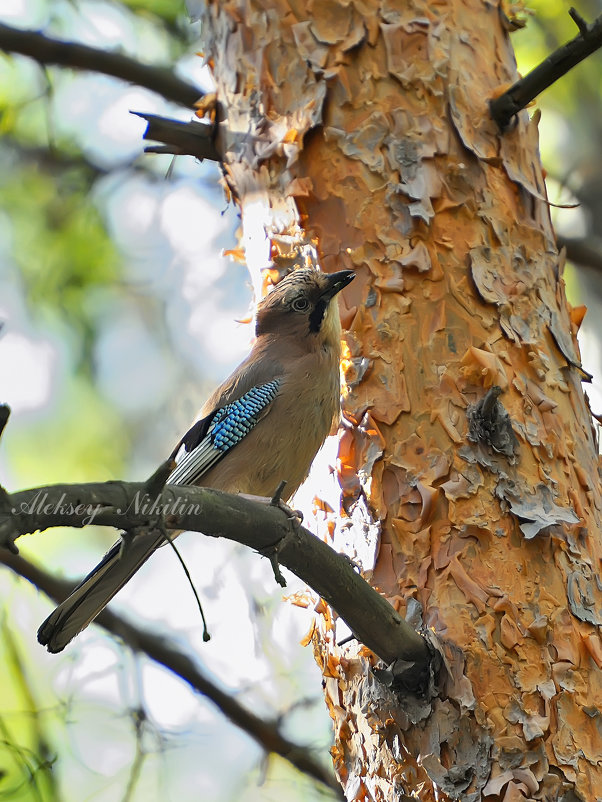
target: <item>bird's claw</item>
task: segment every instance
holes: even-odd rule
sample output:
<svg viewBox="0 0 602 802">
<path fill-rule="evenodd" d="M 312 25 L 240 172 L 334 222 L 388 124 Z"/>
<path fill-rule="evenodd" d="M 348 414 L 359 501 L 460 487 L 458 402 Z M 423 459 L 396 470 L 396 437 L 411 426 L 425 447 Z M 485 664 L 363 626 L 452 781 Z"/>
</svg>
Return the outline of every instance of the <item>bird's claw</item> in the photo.
<svg viewBox="0 0 602 802">
<path fill-rule="evenodd" d="M 287 504 L 281 500 L 272 506 L 276 506 L 284 512 L 289 520 L 294 521 L 298 524 L 301 524 L 303 521 L 303 514 L 301 510 L 293 509 Z"/>
<path fill-rule="evenodd" d="M 290 520 L 296 520 L 299 524 L 303 522 L 303 513 L 299 510 L 294 510 L 282 500 L 281 495 L 287 483 L 283 480 L 279 484 L 270 502 L 271 506 L 276 506 L 284 512 Z"/>
<path fill-rule="evenodd" d="M 241 493 L 240 496 L 251 501 L 277 507 L 284 512 L 289 520 L 295 521 L 299 524 L 303 522 L 303 513 L 299 510 L 294 510 L 282 500 L 281 495 L 286 484 L 283 480 L 279 485 L 274 494 L 271 498 L 266 496 L 259 496 Z"/>
</svg>

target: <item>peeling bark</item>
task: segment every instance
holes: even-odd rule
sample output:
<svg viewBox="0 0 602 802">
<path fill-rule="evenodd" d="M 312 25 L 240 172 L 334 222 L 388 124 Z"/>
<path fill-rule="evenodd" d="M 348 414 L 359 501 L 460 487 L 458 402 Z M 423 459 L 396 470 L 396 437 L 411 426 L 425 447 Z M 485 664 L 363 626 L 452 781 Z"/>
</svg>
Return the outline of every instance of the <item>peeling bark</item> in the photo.
<svg viewBox="0 0 602 802">
<path fill-rule="evenodd" d="M 602 587 L 599 580 L 601 502 L 596 438 L 583 388 L 576 334 L 578 321 L 567 303 L 537 146 L 537 119 L 521 111 L 513 128 L 501 135 L 489 114 L 488 100 L 516 79 L 515 63 L 499 4 L 491 0 L 398 1 L 352 0 L 227 0 L 208 4 L 204 13 L 205 51 L 214 61 L 226 180 L 241 209 L 245 252 L 258 292 L 270 269 L 319 260 L 324 270 L 355 268 L 358 278 L 342 294 L 345 353 L 344 427 L 340 430 L 336 488 L 329 493 L 327 476 L 321 479 L 322 510 L 337 509 L 336 521 L 319 512 L 325 537 L 347 551 L 391 604 L 430 631 L 446 661 L 434 701 L 399 696 L 366 648 L 352 643 L 338 648 L 327 610 L 313 645 L 326 682 L 326 699 L 335 727 L 334 763 L 348 800 L 401 800 L 413 793 L 423 800 L 595 800 L 602 789 L 600 717 L 602 706 Z M 505 446 L 470 429 L 480 403 L 504 420 Z M 486 400 L 494 387 L 501 408 L 496 412 Z"/>
</svg>

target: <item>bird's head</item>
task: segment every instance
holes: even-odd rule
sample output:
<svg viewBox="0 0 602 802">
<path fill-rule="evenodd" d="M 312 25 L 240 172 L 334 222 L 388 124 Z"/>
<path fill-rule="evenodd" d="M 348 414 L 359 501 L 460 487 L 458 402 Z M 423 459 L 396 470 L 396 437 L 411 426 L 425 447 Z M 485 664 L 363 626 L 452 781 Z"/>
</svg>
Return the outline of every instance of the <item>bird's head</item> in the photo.
<svg viewBox="0 0 602 802">
<path fill-rule="evenodd" d="M 337 306 L 333 300 L 338 293 L 354 279 L 355 273 L 350 270 L 344 270 L 329 274 L 319 272 L 312 268 L 301 268 L 292 272 L 279 282 L 267 297 L 262 300 L 258 306 L 256 320 L 256 336 L 272 333 L 282 335 L 291 334 L 299 337 L 324 340 L 336 339 L 337 343 L 340 338 L 340 326 Z"/>
</svg>

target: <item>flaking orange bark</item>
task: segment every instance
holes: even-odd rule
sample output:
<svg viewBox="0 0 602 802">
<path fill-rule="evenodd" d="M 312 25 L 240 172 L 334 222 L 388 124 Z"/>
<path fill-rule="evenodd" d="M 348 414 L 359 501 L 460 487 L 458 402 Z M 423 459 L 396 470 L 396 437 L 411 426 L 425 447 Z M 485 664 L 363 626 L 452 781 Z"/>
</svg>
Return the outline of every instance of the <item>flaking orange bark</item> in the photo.
<svg viewBox="0 0 602 802">
<path fill-rule="evenodd" d="M 371 672 L 376 661 L 354 642 L 338 647 L 328 620 L 313 645 L 325 677 L 326 699 L 335 727 L 334 762 L 348 800 L 389 800 L 414 793 L 422 800 L 594 800 L 602 787 L 602 743 L 600 739 L 602 590 L 599 586 L 601 504 L 597 443 L 584 393 L 575 333 L 583 315 L 567 303 L 538 151 L 536 118 L 523 111 L 512 128 L 501 135 L 488 114 L 487 100 L 517 78 L 506 19 L 497 4 L 479 0 L 314 2 L 209 2 L 205 15 L 205 50 L 215 61 L 221 143 L 226 152 L 225 176 L 248 222 L 259 208 L 274 265 L 284 271 L 296 257 L 303 262 L 316 244 L 323 269 L 355 268 L 357 279 L 343 294 L 341 313 L 345 327 L 344 412 L 347 423 L 340 436 L 339 473 L 342 504 L 323 499 L 338 510 L 333 546 L 345 549 L 392 603 L 434 634 L 447 659 L 435 699 L 427 705 L 394 695 Z M 510 455 L 470 439 L 469 412 L 496 385 L 519 445 Z M 267 263 L 251 259 L 252 236 L 245 234 L 249 267 L 258 272 Z M 246 148 L 228 145 L 241 130 L 247 134 Z"/>
</svg>

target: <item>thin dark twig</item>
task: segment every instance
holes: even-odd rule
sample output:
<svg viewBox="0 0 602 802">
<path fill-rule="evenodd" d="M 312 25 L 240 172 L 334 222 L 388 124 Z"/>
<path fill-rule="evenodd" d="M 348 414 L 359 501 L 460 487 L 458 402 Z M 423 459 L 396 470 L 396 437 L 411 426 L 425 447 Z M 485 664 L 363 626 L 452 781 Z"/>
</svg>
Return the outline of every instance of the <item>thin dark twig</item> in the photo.
<svg viewBox="0 0 602 802">
<path fill-rule="evenodd" d="M 2 485 L 0 485 L 0 516 L 9 516 L 12 514 L 10 496 Z M 2 436 L 11 413 L 10 407 L 6 404 L 0 404 L 0 440 Z M 7 541 L 4 546 L 14 553 L 19 552 L 15 544 Z"/>
<path fill-rule="evenodd" d="M 173 550 L 183 570 L 194 595 L 203 623 L 203 640 L 208 643 L 210 636 L 201 601 L 187 566 L 173 540 L 175 536 L 170 537 L 167 532 L 163 515 L 160 511 L 155 520 L 149 528 L 156 529 L 160 532 L 164 540 Z M 145 484 L 145 494 L 150 497 L 153 503 L 157 502 L 171 474 L 176 466 L 175 460 L 171 457 L 164 461 L 158 468 L 147 480 Z M 160 502 L 157 510 L 161 510 Z"/>
<path fill-rule="evenodd" d="M 174 552 L 182 568 L 194 595 L 203 624 L 203 641 L 208 642 L 211 638 L 208 628 L 207 623 L 201 601 L 189 571 L 187 566 L 184 560 L 174 542 L 168 535 L 164 527 L 163 529 L 164 539 Z"/>
<path fill-rule="evenodd" d="M 19 29 L 0 23 L 0 49 L 10 53 L 18 53 L 34 59 L 44 65 L 57 65 L 102 73 L 150 89 L 170 101 L 192 108 L 204 93 L 199 88 L 177 77 L 170 69 L 143 64 L 130 57 L 114 51 L 107 51 L 74 42 L 57 40 L 46 36 L 39 31 Z"/>
<path fill-rule="evenodd" d="M 506 128 L 515 114 L 526 106 L 539 94 L 583 60 L 602 46 L 602 14 L 591 25 L 587 24 L 574 9 L 571 9 L 571 16 L 578 26 L 580 31 L 579 35 L 559 48 L 551 54 L 540 64 L 501 95 L 489 101 L 490 114 L 502 131 Z"/>
<path fill-rule="evenodd" d="M 581 34 L 586 34 L 588 30 L 588 25 L 586 21 L 577 11 L 574 7 L 571 7 L 568 12 L 571 17 L 577 26 Z"/>
<path fill-rule="evenodd" d="M 145 484 L 145 493 L 151 497 L 158 497 L 163 490 L 170 476 L 176 466 L 176 462 L 171 458 L 167 458 L 147 480 Z"/>
<path fill-rule="evenodd" d="M 10 407 L 3 403 L 0 407 L 0 438 L 1 438 L 10 415 Z"/>
</svg>

